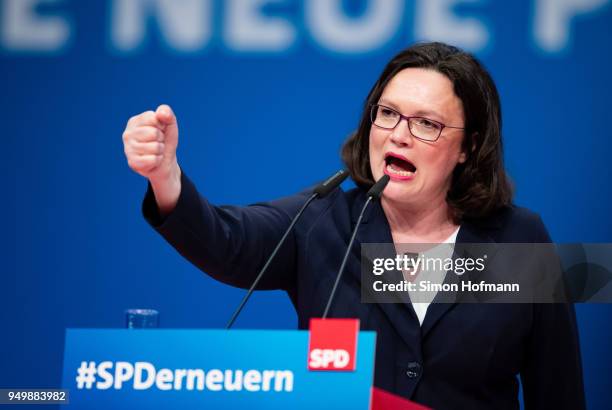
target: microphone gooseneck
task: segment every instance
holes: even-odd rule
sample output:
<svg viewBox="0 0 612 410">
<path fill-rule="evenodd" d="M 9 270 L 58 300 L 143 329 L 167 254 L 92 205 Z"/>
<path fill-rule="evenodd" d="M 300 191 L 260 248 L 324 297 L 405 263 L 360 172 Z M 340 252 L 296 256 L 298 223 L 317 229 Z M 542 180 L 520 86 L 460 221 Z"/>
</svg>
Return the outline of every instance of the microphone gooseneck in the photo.
<svg viewBox="0 0 612 410">
<path fill-rule="evenodd" d="M 262 268 L 256 277 L 248 291 L 235 311 L 226 326 L 226 329 L 230 329 L 246 304 L 248 300 L 282 245 L 301 216 L 310 203 L 316 199 L 322 198 L 329 194 L 345 180 L 349 174 L 347 170 L 340 170 L 320 184 L 314 189 L 312 194 L 298 212 L 285 232 Z"/>
<path fill-rule="evenodd" d="M 383 191 L 390 180 L 389 176 L 385 174 L 376 182 L 366 194 L 367 198 L 365 203 L 362 208 L 354 228 L 346 251 L 340 267 L 336 277 L 336 279 L 330 295 L 324 312 L 322 318 L 326 319 L 336 292 L 351 250 L 359 227 L 362 221 L 365 211 L 371 202 L 375 200 L 379 200 Z"/>
</svg>

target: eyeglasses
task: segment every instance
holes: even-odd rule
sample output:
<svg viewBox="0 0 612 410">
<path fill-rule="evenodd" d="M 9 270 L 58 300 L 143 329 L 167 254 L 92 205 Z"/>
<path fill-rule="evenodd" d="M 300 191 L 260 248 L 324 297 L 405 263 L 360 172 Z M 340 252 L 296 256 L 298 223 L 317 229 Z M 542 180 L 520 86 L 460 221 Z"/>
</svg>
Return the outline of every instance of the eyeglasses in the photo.
<svg viewBox="0 0 612 410">
<path fill-rule="evenodd" d="M 371 107 L 370 118 L 372 123 L 378 127 L 389 130 L 393 129 L 400 123 L 402 119 L 406 119 L 408 123 L 408 127 L 412 135 L 416 138 L 424 141 L 435 142 L 440 137 L 441 133 L 444 128 L 465 129 L 461 127 L 456 127 L 448 126 L 440 122 L 423 117 L 415 116 L 411 117 L 405 116 L 393 109 L 379 104 L 373 104 Z"/>
</svg>

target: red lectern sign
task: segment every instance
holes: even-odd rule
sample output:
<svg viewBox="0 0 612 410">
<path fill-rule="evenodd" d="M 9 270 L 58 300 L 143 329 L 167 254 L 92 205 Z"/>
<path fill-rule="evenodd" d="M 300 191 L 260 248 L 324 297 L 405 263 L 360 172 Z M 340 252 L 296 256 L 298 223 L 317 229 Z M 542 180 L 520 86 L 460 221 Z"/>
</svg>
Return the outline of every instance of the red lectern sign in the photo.
<svg viewBox="0 0 612 410">
<path fill-rule="evenodd" d="M 354 371 L 356 367 L 357 337 L 359 330 L 359 320 L 355 319 L 311 319 L 310 324 L 310 334 L 308 354 L 308 369 L 319 371 Z"/>
</svg>

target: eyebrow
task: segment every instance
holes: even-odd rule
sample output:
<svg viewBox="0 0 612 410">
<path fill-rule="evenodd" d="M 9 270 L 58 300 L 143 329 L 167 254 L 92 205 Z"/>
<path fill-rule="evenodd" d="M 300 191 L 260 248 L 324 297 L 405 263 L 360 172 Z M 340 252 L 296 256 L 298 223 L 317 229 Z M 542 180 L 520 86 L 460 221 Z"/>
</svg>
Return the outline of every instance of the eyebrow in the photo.
<svg viewBox="0 0 612 410">
<path fill-rule="evenodd" d="M 445 122 L 445 119 L 439 114 L 435 111 L 429 110 L 422 110 L 422 109 L 415 112 L 410 116 L 422 116 L 429 117 L 429 116 L 433 117 L 443 123 Z M 386 105 L 398 111 L 399 112 L 400 110 L 398 106 L 392 102 L 386 99 L 383 98 L 379 100 L 379 104 Z"/>
</svg>

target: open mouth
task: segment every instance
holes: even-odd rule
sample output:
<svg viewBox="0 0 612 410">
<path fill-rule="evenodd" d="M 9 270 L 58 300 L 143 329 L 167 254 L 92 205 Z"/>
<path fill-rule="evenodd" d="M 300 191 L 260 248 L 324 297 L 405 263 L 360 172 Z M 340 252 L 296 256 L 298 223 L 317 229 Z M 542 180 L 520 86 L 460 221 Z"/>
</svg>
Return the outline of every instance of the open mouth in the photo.
<svg viewBox="0 0 612 410">
<path fill-rule="evenodd" d="M 413 177 L 417 169 L 415 165 L 407 159 L 392 153 L 387 153 L 385 157 L 385 161 L 386 165 L 385 169 L 387 173 L 391 176 L 408 177 Z"/>
</svg>

